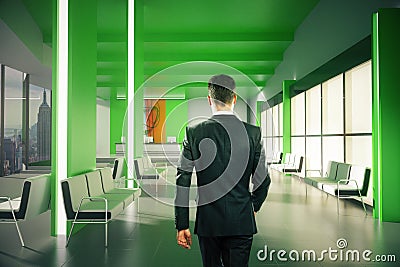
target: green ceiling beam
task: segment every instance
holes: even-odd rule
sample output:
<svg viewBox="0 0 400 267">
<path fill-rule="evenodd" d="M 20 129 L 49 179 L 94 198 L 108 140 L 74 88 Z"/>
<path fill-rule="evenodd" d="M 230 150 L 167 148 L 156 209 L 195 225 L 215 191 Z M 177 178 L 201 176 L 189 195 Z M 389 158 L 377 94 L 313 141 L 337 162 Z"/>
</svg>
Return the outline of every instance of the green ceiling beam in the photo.
<svg viewBox="0 0 400 267">
<path fill-rule="evenodd" d="M 259 61 L 279 61 L 283 60 L 283 53 L 276 53 L 254 54 L 250 53 L 244 54 L 233 53 L 227 54 L 217 51 L 213 53 L 198 53 L 194 52 L 191 54 L 171 53 L 155 54 L 157 53 L 145 54 L 145 61 L 204 61 L 254 61 L 252 60 Z"/>
<path fill-rule="evenodd" d="M 154 81 L 150 83 L 152 84 L 147 84 L 146 88 L 174 88 L 178 83 L 178 85 L 182 85 L 186 83 L 186 81 L 182 80 L 177 80 L 167 79 L 169 80 L 161 81 Z M 187 83 L 187 86 L 194 87 L 202 87 L 207 86 L 207 83 L 194 80 L 192 81 L 194 82 Z M 122 86 L 121 84 L 105 82 L 98 82 L 96 87 L 102 87 L 106 86 L 110 87 L 117 86 Z M 244 81 L 236 80 L 236 85 L 238 88 L 241 87 L 248 88 L 250 83 L 248 81 Z M 261 87 L 265 86 L 265 81 L 253 81 L 256 87 Z M 208 76 L 206 80 L 208 80 Z"/>
<path fill-rule="evenodd" d="M 107 42 L 127 42 L 127 37 L 126 33 L 120 32 L 122 33 L 115 32 L 113 33 L 98 33 L 97 36 L 98 43 Z"/>
<path fill-rule="evenodd" d="M 98 75 L 97 73 L 96 78 L 97 82 L 114 82 L 119 83 L 124 82 L 126 78 L 123 72 L 122 74 L 118 74 L 102 75 Z"/>
<path fill-rule="evenodd" d="M 245 64 L 248 62 L 242 62 L 242 65 L 237 68 L 233 67 L 231 71 L 227 70 L 226 66 L 221 64 L 220 67 L 222 72 L 226 74 L 236 74 L 240 71 L 248 75 L 270 75 L 274 74 L 275 67 L 271 67 L 253 66 L 250 64 Z M 187 68 L 179 68 L 179 72 L 178 75 L 214 75 L 216 71 L 219 71 L 215 65 L 210 69 L 209 65 L 203 64 L 199 64 L 199 66 L 193 65 Z M 169 68 L 169 66 L 164 64 L 158 65 L 151 65 L 149 64 L 145 66 L 145 75 L 153 75 L 163 70 L 169 73 L 174 71 L 174 67 Z"/>
<path fill-rule="evenodd" d="M 117 87 L 121 87 L 126 88 L 126 86 L 125 81 L 113 82 L 99 82 L 98 80 L 96 87 L 96 88 L 109 87 L 115 88 Z"/>
<path fill-rule="evenodd" d="M 202 33 L 195 32 L 191 33 L 146 33 L 144 37 L 146 42 L 227 42 L 234 41 L 232 42 L 243 41 L 290 41 L 290 42 L 294 40 L 294 34 L 289 32 L 266 32 L 250 33 L 246 32 L 216 33 Z"/>
<path fill-rule="evenodd" d="M 241 72 L 242 72 L 247 75 L 273 75 L 274 73 L 274 68 L 251 68 L 243 67 L 239 69 L 237 69 Z M 146 69 L 145 67 L 145 75 L 150 76 L 151 76 L 165 69 L 163 68 L 159 68 L 155 67 L 149 68 L 151 67 L 147 67 Z M 207 72 L 195 72 L 195 74 L 208 75 L 216 74 L 211 71 Z M 185 72 L 181 72 L 178 74 L 183 75 L 192 75 L 194 74 L 189 68 L 185 74 Z"/>
</svg>

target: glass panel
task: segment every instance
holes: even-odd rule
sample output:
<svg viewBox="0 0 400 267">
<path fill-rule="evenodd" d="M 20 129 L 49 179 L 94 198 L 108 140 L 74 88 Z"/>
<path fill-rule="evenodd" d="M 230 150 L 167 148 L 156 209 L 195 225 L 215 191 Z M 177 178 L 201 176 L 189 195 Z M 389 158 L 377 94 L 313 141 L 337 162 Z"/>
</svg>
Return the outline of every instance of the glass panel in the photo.
<svg viewBox="0 0 400 267">
<path fill-rule="evenodd" d="M 321 89 L 320 85 L 318 85 L 306 91 L 306 134 L 309 135 L 320 135 L 321 133 Z"/>
<path fill-rule="evenodd" d="M 372 136 L 347 136 L 346 139 L 346 162 L 353 164 L 371 167 L 372 165 Z"/>
<path fill-rule="evenodd" d="M 291 140 L 291 153 L 293 153 L 297 155 L 301 155 L 304 156 L 305 154 L 305 137 L 292 137 Z"/>
<path fill-rule="evenodd" d="M 267 138 L 263 138 L 263 143 L 265 150 L 266 154 L 266 158 L 272 158 L 273 156 L 273 138 L 269 137 Z"/>
<path fill-rule="evenodd" d="M 372 136 L 352 136 L 350 137 L 346 137 L 346 161 L 349 163 L 368 167 L 372 167 Z M 369 186 L 367 194 L 367 199 L 366 197 L 365 202 L 372 206 L 373 202 L 372 179 L 370 181 Z"/>
<path fill-rule="evenodd" d="M 305 137 L 292 137 L 291 140 L 291 153 L 295 154 L 297 156 L 305 156 Z M 305 172 L 304 163 L 303 161 L 302 171 L 299 175 L 302 177 L 304 177 Z"/>
<path fill-rule="evenodd" d="M 291 99 L 291 135 L 304 135 L 305 133 L 305 94 L 303 93 L 296 96 Z"/>
<path fill-rule="evenodd" d="M 50 161 L 49 163 L 51 152 L 51 91 L 31 84 L 30 87 L 30 144 L 29 161 L 32 162 L 47 161 L 43 164 L 50 166 Z"/>
<path fill-rule="evenodd" d="M 281 102 L 278 106 L 279 110 L 279 136 L 283 136 L 283 105 Z"/>
<path fill-rule="evenodd" d="M 321 137 L 306 137 L 306 169 L 309 170 L 322 170 L 321 167 L 321 157 L 322 153 L 321 148 Z M 318 176 L 319 173 L 314 171 L 315 172 L 311 172 L 307 173 L 307 175 L 312 176 Z"/>
<path fill-rule="evenodd" d="M 266 127 L 267 132 L 267 136 L 271 137 L 273 134 L 273 125 L 272 114 L 272 110 L 271 108 L 266 111 L 266 121 L 267 129 Z"/>
<path fill-rule="evenodd" d="M 275 152 L 280 151 L 280 148 L 279 137 L 274 137 L 273 140 L 273 152 Z"/>
<path fill-rule="evenodd" d="M 263 111 L 262 113 L 261 111 L 261 121 L 260 121 L 262 136 L 265 137 L 266 137 L 267 133 L 266 115 L 267 111 Z"/>
<path fill-rule="evenodd" d="M 353 69 L 346 73 L 346 89 L 345 93 L 346 113 L 346 133 L 372 133 L 372 90 L 371 67 L 371 62 L 369 61 Z"/>
<path fill-rule="evenodd" d="M 343 134 L 343 75 L 341 74 L 329 80 L 322 85 L 322 89 L 323 107 L 322 105 L 323 113 L 323 134 Z"/>
<path fill-rule="evenodd" d="M 8 175 L 22 171 L 22 164 L 23 148 L 22 137 L 23 115 L 23 73 L 5 66 L 5 112 L 4 116 L 5 120 L 4 133 L 4 175 Z"/>
<path fill-rule="evenodd" d="M 279 142 L 278 140 L 279 148 L 278 147 L 277 151 L 282 152 L 283 150 L 283 138 L 281 137 L 278 138 Z"/>
<path fill-rule="evenodd" d="M 275 136 L 279 136 L 279 112 L 278 105 L 276 105 L 272 108 L 273 118 L 273 135 Z"/>
<path fill-rule="evenodd" d="M 326 173 L 328 161 L 333 161 L 344 162 L 344 137 L 340 136 L 335 136 L 331 137 L 322 137 L 323 143 L 323 173 Z"/>
</svg>

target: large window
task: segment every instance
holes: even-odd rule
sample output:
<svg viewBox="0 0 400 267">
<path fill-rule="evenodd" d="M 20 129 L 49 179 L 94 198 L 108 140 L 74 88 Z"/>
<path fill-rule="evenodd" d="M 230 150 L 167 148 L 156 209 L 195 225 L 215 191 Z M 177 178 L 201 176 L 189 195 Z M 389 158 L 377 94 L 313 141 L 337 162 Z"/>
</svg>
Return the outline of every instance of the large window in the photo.
<svg viewBox="0 0 400 267">
<path fill-rule="evenodd" d="M 310 170 L 320 170 L 326 174 L 328 161 L 337 161 L 366 166 L 372 166 L 372 95 L 371 72 L 371 62 L 369 61 L 330 79 L 302 93 L 295 96 L 291 99 L 291 134 L 292 152 L 306 156 L 305 169 Z M 370 185 L 370 191 L 366 202 L 372 204 L 372 194 Z"/>
<path fill-rule="evenodd" d="M 292 135 L 291 142 L 291 152 L 297 155 L 305 156 L 305 141 L 306 123 L 304 114 L 305 106 L 305 94 L 299 94 L 291 99 L 291 137 Z"/>
<path fill-rule="evenodd" d="M 322 86 L 318 85 L 306 91 L 305 95 L 306 99 L 306 111 L 305 115 L 306 127 L 306 137 L 305 141 L 306 145 L 305 149 L 306 153 L 305 154 L 306 158 L 305 165 L 307 169 L 314 170 L 320 170 L 322 163 L 322 139 L 321 135 L 322 131 L 322 118 L 321 114 L 322 110 L 321 108 L 322 104 L 321 93 L 321 87 Z"/>
<path fill-rule="evenodd" d="M 51 151 L 51 91 L 47 89 L 30 84 L 29 92 L 30 90 L 29 107 L 30 112 L 29 121 L 29 163 L 35 162 L 46 161 L 50 161 Z"/>
<path fill-rule="evenodd" d="M 24 97 L 23 84 L 24 75 L 23 73 L 6 66 L 5 69 L 5 75 L 4 80 L 5 84 L 4 117 L 4 128 L 3 151 L 4 159 L 3 157 L 4 175 L 8 175 L 22 170 L 23 149 L 24 149 L 22 137 L 23 119 L 23 101 Z"/>
<path fill-rule="evenodd" d="M 1 136 L 0 161 L 0 176 L 5 176 L 20 172 L 29 168 L 30 163 L 41 161 L 41 165 L 50 165 L 51 135 L 51 120 L 50 91 L 30 84 L 30 75 L 14 69 L 5 65 L 1 65 L 1 73 L 0 81 L 2 81 L 2 91 L 0 103 L 5 103 L 0 112 L 2 123 L 1 132 L 4 134 Z"/>
<path fill-rule="evenodd" d="M 282 103 L 269 108 L 261 113 L 261 125 L 262 133 L 264 144 L 266 148 L 266 152 L 267 158 L 271 158 L 274 152 L 282 151 L 283 147 L 283 133 L 282 114 L 283 116 L 282 107 Z"/>
</svg>

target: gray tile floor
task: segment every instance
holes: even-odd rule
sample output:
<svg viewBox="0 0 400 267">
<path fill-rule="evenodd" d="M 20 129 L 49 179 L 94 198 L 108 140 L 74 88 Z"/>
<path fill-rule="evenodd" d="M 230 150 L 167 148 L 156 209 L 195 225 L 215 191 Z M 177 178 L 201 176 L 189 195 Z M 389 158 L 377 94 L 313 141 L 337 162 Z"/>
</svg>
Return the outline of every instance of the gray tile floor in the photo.
<svg viewBox="0 0 400 267">
<path fill-rule="evenodd" d="M 259 232 L 255 237 L 250 258 L 250 266 L 400 266 L 400 223 L 382 223 L 372 218 L 371 211 L 366 217 L 360 204 L 344 200 L 340 200 L 340 216 L 336 211 L 336 199 L 323 193 L 316 189 L 309 187 L 307 197 L 305 193 L 305 185 L 295 177 L 285 176 L 272 171 L 272 185 L 266 202 L 256 218 Z M 89 225 L 72 237 L 69 247 L 65 249 L 65 237 L 49 237 L 50 228 L 49 219 L 50 214 L 46 213 L 32 220 L 20 224 L 28 248 L 21 248 L 14 225 L 8 224 L 0 224 L 0 267 L 25 266 L 99 266 L 177 267 L 201 266 L 201 258 L 196 236 L 191 250 L 183 250 L 176 245 L 173 215 L 173 207 L 163 202 L 171 202 L 173 194 L 173 186 L 160 183 L 156 194 L 154 185 L 144 185 L 145 192 L 139 200 L 109 225 L 109 247 L 104 249 L 104 228 L 100 225 Z M 303 252 L 307 259 L 307 250 L 316 251 L 316 259 L 320 258 L 322 251 L 330 248 L 343 254 L 343 258 L 356 249 L 361 253 L 367 249 L 372 251 L 371 260 L 377 255 L 395 255 L 397 262 L 388 262 L 364 261 L 361 254 L 361 261 L 329 260 L 329 254 L 324 254 L 324 261 L 301 261 Z M 266 253 L 258 252 L 266 247 L 270 256 L 272 250 L 285 250 L 287 261 L 278 258 L 277 253 L 272 254 L 272 258 L 258 260 L 257 253 L 262 258 Z M 342 238 L 346 240 L 348 246 L 338 250 L 337 241 Z M 298 252 L 300 261 L 290 260 L 289 255 L 294 258 Z M 191 210 L 191 219 L 194 220 L 194 210 Z M 147 195 L 156 195 L 158 200 Z"/>
</svg>

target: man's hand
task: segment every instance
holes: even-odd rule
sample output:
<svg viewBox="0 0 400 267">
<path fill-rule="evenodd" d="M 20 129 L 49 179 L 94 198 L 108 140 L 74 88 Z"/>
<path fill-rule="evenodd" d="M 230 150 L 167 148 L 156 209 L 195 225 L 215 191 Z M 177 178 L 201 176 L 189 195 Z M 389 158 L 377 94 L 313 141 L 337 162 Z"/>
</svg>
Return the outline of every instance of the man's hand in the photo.
<svg viewBox="0 0 400 267">
<path fill-rule="evenodd" d="M 186 230 L 181 230 L 177 232 L 177 241 L 178 245 L 184 248 L 189 249 L 191 248 L 192 243 L 192 239 L 191 234 L 189 229 L 184 229 Z"/>
</svg>

